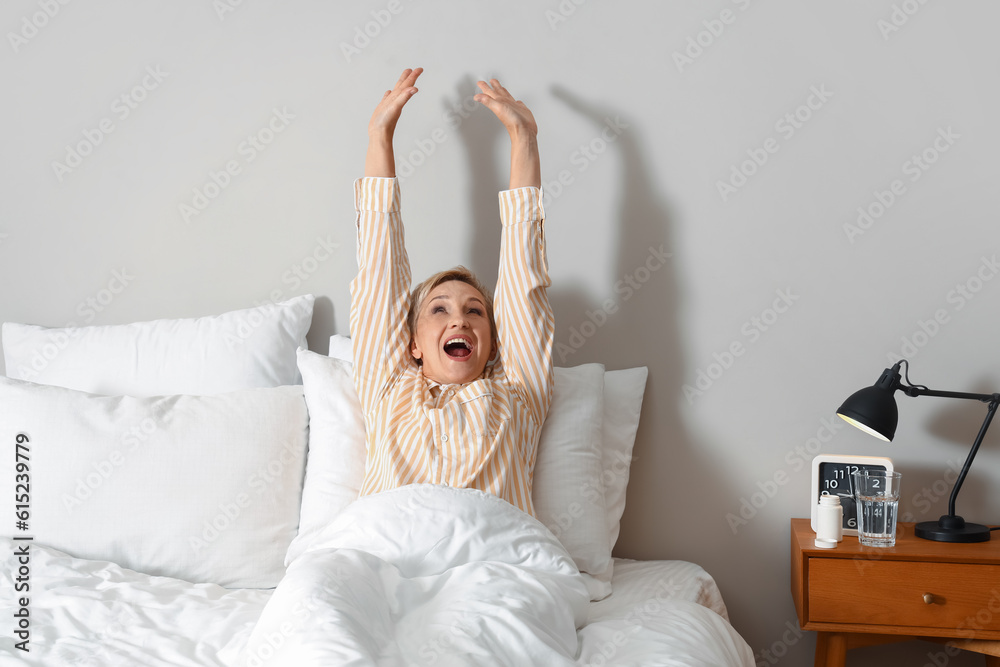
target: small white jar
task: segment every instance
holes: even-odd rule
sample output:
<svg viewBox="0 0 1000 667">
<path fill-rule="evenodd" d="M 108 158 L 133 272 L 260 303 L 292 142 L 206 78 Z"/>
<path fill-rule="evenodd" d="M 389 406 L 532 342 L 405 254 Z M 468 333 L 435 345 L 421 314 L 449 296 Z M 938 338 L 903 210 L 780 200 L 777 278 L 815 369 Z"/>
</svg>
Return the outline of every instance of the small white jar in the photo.
<svg viewBox="0 0 1000 667">
<path fill-rule="evenodd" d="M 817 540 L 840 542 L 843 538 L 843 508 L 837 495 L 822 495 L 819 500 L 817 511 Z"/>
</svg>

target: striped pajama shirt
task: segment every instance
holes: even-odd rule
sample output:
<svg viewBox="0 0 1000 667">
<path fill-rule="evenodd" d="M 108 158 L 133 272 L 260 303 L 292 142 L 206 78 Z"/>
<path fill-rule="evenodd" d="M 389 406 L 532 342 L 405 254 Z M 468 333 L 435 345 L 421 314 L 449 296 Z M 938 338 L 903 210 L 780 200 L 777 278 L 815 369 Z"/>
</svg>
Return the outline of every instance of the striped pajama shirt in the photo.
<svg viewBox="0 0 1000 667">
<path fill-rule="evenodd" d="M 368 451 L 362 496 L 410 484 L 428 483 L 478 489 L 496 495 L 532 515 L 531 483 L 539 435 L 551 399 L 554 320 L 546 292 L 549 282 L 542 229 L 543 215 L 540 189 L 528 187 L 505 191 L 499 195 L 502 230 L 499 271 L 494 306 L 499 342 L 499 359 L 474 382 L 447 386 L 426 378 L 410 353 L 407 317 L 411 276 L 404 241 L 398 182 L 392 178 L 363 178 L 355 182 L 359 271 L 352 283 L 351 331 L 354 349 L 354 380 L 365 415 Z"/>
</svg>

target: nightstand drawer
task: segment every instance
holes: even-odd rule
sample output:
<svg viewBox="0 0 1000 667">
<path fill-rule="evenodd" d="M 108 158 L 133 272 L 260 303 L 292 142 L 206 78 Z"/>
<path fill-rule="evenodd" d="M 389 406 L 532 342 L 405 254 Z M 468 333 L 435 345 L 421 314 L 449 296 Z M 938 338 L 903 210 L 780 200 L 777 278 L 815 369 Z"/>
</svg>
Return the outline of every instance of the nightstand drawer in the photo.
<svg viewBox="0 0 1000 667">
<path fill-rule="evenodd" d="M 1000 630 L 1000 566 L 995 565 L 828 558 L 811 558 L 809 564 L 808 587 L 809 621 L 818 622 L 945 628 L 955 630 Z"/>
</svg>

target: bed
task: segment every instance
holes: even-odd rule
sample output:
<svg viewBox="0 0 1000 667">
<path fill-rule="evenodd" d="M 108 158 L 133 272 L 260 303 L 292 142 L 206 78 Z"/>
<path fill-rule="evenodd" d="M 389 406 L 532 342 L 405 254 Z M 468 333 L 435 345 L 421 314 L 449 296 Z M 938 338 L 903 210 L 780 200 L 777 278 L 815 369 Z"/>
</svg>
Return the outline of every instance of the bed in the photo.
<svg viewBox="0 0 1000 667">
<path fill-rule="evenodd" d="M 753 652 L 729 623 L 722 597 L 711 576 L 696 564 L 680 561 L 635 561 L 613 558 L 646 376 L 645 368 L 609 370 L 598 364 L 556 369 L 552 406 L 539 443 L 532 495 L 537 519 L 486 493 L 421 484 L 358 499 L 364 464 L 364 424 L 353 388 L 350 339 L 334 335 L 328 356 L 307 350 L 305 335 L 312 321 L 313 298 L 307 295 L 212 317 L 58 329 L 5 322 L 2 339 L 8 377 L 0 379 L 0 496 L 8 508 L 0 528 L 0 616 L 0 665 L 431 665 L 754 665 Z"/>
</svg>

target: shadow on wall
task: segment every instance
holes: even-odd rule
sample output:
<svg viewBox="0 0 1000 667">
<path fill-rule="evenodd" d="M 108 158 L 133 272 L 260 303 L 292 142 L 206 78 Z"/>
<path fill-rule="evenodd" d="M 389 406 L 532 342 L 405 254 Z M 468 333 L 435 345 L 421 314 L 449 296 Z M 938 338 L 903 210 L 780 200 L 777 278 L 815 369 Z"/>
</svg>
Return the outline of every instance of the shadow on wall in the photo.
<svg viewBox="0 0 1000 667">
<path fill-rule="evenodd" d="M 706 546 L 700 540 L 695 551 L 688 547 L 693 541 L 672 539 L 689 522 L 725 524 L 725 498 L 708 492 L 694 508 L 685 498 L 716 483 L 713 469 L 685 428 L 680 409 L 685 372 L 678 321 L 679 293 L 669 234 L 671 217 L 657 185 L 649 179 L 651 172 L 641 139 L 612 109 L 592 104 L 564 88 L 555 86 L 551 92 L 573 112 L 592 122 L 594 133 L 586 138 L 619 155 L 621 179 L 616 183 L 609 182 L 606 187 L 618 189 L 618 210 L 613 218 L 605 220 L 559 220 L 558 224 L 572 225 L 584 232 L 611 228 L 617 231 L 616 268 L 605 294 L 597 296 L 573 285 L 554 283 L 549 293 L 556 318 L 556 366 L 573 366 L 590 362 L 603 363 L 609 370 L 648 365 L 649 375 L 637 439 L 621 536 L 615 551 L 618 556 L 636 558 L 692 558 L 709 567 L 702 556 Z M 469 214 L 475 225 L 470 252 L 478 273 L 487 284 L 495 284 L 500 232 L 496 220 L 496 188 L 506 187 L 507 175 L 499 173 L 492 155 L 503 129 L 490 114 L 473 114 L 460 126 L 461 140 L 467 152 L 473 191 Z M 467 77 L 457 90 L 463 99 L 478 92 L 473 80 Z M 567 186 L 575 197 L 588 198 L 588 189 L 579 184 Z M 551 219 L 557 207 L 550 205 L 547 213 Z"/>
<path fill-rule="evenodd" d="M 336 332 L 334 324 L 334 306 L 331 298 L 327 296 L 317 296 L 315 300 L 312 322 L 307 335 L 308 349 L 326 355 L 329 351 L 329 340 L 331 335 Z"/>
<path fill-rule="evenodd" d="M 457 130 L 467 153 L 471 194 L 468 200 L 470 208 L 468 218 L 472 220 L 474 233 L 471 240 L 472 268 L 485 285 L 496 285 L 499 265 L 498 259 L 501 237 L 501 229 L 498 223 L 498 207 L 497 190 L 506 188 L 509 182 L 508 174 L 499 174 L 492 153 L 501 135 L 506 136 L 506 131 L 491 112 L 484 108 L 478 110 L 463 121 Z M 475 80 L 467 75 L 458 86 L 459 100 L 466 100 L 480 92 Z M 453 107 L 445 101 L 444 105 L 447 110 Z"/>
</svg>

